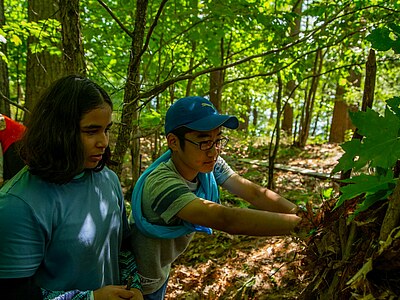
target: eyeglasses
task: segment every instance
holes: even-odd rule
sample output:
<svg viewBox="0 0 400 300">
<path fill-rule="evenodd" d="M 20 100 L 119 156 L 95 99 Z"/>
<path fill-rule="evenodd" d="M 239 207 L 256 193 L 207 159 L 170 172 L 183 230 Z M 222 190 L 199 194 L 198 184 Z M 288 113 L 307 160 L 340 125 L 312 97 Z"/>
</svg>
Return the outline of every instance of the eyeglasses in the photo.
<svg viewBox="0 0 400 300">
<path fill-rule="evenodd" d="M 200 150 L 205 151 L 212 149 L 214 146 L 214 144 L 216 148 L 221 149 L 226 146 L 229 141 L 230 140 L 226 137 L 223 137 L 214 141 L 214 143 L 212 140 L 199 142 L 195 142 L 188 139 L 184 137 L 181 137 L 185 140 L 193 144 L 198 146 Z"/>
</svg>

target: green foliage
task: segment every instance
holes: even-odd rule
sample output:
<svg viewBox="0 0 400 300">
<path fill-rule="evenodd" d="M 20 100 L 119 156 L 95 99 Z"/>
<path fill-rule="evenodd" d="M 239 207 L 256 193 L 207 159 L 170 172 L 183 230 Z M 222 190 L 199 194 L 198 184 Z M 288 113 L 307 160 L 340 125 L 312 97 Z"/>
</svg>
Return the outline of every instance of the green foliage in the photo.
<svg viewBox="0 0 400 300">
<path fill-rule="evenodd" d="M 239 133 L 242 137 L 248 134 L 257 137 L 265 137 L 269 142 L 271 133 L 277 121 L 275 104 L 277 89 L 276 73 L 278 69 L 283 79 L 283 101 L 287 100 L 286 87 L 290 80 L 299 87 L 289 100 L 295 117 L 300 116 L 305 95 L 307 91 L 316 49 L 322 49 L 324 57 L 321 81 L 327 86 L 317 91 L 313 116 L 319 116 L 316 133 L 313 142 L 324 142 L 328 132 L 336 84 L 341 79 L 346 89 L 345 101 L 353 104 L 358 98 L 359 89 L 353 89 L 345 79 L 349 74 L 348 67 L 328 72 L 332 69 L 352 64 L 352 71 L 362 72 L 366 51 L 370 46 L 364 35 L 371 28 L 375 28 L 369 38 L 374 43 L 386 45 L 388 41 L 392 49 L 397 49 L 398 31 L 396 16 L 397 2 L 378 0 L 371 1 L 362 0 L 333 3 L 317 0 L 304 2 L 301 15 L 294 13 L 293 1 L 242 0 L 210 1 L 183 0 L 167 1 L 158 20 L 154 19 L 162 1 L 149 1 L 145 34 L 150 34 L 150 28 L 154 29 L 141 59 L 139 91 L 146 93 L 167 80 L 190 74 L 201 74 L 191 82 L 190 94 L 208 96 L 210 87 L 209 69 L 228 64 L 232 66 L 224 70 L 224 81 L 221 111 L 238 116 L 242 122 L 248 121 L 249 127 Z M 102 85 L 112 96 L 116 111 L 114 118 L 118 121 L 122 107 L 135 22 L 136 0 L 110 0 L 105 2 L 113 14 L 114 18 L 95 0 L 80 0 L 81 27 L 89 77 Z M 11 90 L 11 99 L 23 98 L 19 91 L 24 90 L 27 46 L 28 37 L 35 36 L 38 40 L 33 52 L 48 51 L 59 54 L 52 45 L 61 40 L 59 26 L 53 19 L 31 24 L 27 22 L 27 1 L 4 0 L 6 23 L 0 30 L 0 43 L 7 42 L 7 53 L 0 54 L 8 62 Z M 189 80 L 180 80 L 143 100 L 158 99 L 141 107 L 139 125 L 145 129 L 157 126 L 164 121 L 152 111 L 163 116 L 166 109 L 174 99 L 186 96 Z M 388 63 L 380 62 L 380 71 L 385 67 L 385 72 L 377 79 L 385 81 L 377 86 L 377 99 L 385 99 L 397 95 L 400 64 L 388 56 Z M 247 146 L 242 148 L 245 155 L 257 151 Z M 293 32 L 296 22 L 300 22 L 299 35 Z M 324 104 L 318 108 L 318 102 Z M 380 24 L 390 24 L 385 27 Z"/>
<path fill-rule="evenodd" d="M 361 174 L 342 181 L 349 184 L 341 188 L 342 193 L 335 206 L 335 209 L 341 206 L 347 200 L 359 197 L 360 201 L 356 209 L 350 219 L 352 219 L 359 213 L 366 210 L 379 201 L 386 200 L 391 195 L 398 180 L 397 178 L 393 178 L 393 168 L 400 158 L 400 97 L 394 97 L 386 101 L 386 107 L 382 116 L 376 111 L 368 109 L 364 112 L 349 113 L 353 123 L 362 137 L 362 139 L 355 139 L 343 144 L 342 147 L 345 152 L 332 172 L 362 171 L 368 168 L 372 169 L 371 174 Z M 400 52 L 400 27 L 393 22 L 389 22 L 383 26 L 374 29 L 366 38 L 371 43 L 373 48 L 382 51 L 387 51 L 391 49 L 398 55 Z"/>
<path fill-rule="evenodd" d="M 372 168 L 372 174 L 361 174 L 342 181 L 349 184 L 341 188 L 342 195 L 339 198 L 335 208 L 340 207 L 345 201 L 359 196 L 361 200 L 352 217 L 367 209 L 378 201 L 385 200 L 392 193 L 398 179 L 393 177 L 393 173 L 392 169 L 400 158 L 400 97 L 395 97 L 387 101 L 387 107 L 383 116 L 370 109 L 365 112 L 356 112 L 351 114 L 351 118 L 358 131 L 363 137 L 361 140 L 357 139 L 352 140 L 343 144 L 342 147 L 345 152 L 334 169 L 333 173 L 341 171 L 345 172 L 349 170 L 359 171 L 367 167 Z"/>
<path fill-rule="evenodd" d="M 387 169 L 393 166 L 396 161 L 400 158 L 400 140 L 398 135 L 400 127 L 400 115 L 395 114 L 393 111 L 387 108 L 383 117 L 376 112 L 370 109 L 365 112 L 360 112 L 350 113 L 353 123 L 358 129 L 359 134 L 365 137 L 361 140 L 355 139 L 345 143 L 342 147 L 346 152 L 332 172 L 347 171 L 353 168 L 357 171 L 368 165 L 371 167 L 380 167 Z M 400 101 L 400 98 L 393 98 L 394 101 Z"/>
<path fill-rule="evenodd" d="M 375 202 L 381 200 L 387 199 L 395 185 L 397 179 L 393 178 L 393 172 L 387 172 L 386 176 L 378 175 L 373 175 L 361 174 L 352 178 L 342 181 L 342 182 L 351 184 L 343 186 L 341 189 L 342 194 L 339 199 L 335 207 L 336 208 L 342 205 L 344 201 L 354 198 L 363 194 L 366 199 L 360 207 L 367 208 Z M 370 201 L 365 201 L 368 199 Z"/>
<path fill-rule="evenodd" d="M 140 125 L 142 129 L 150 129 L 159 126 L 161 122 L 162 116 L 161 118 L 161 114 L 152 109 L 149 111 L 147 111 L 143 113 L 140 119 Z"/>
<path fill-rule="evenodd" d="M 397 54 L 400 54 L 400 26 L 394 23 L 390 23 L 384 27 L 374 29 L 371 34 L 366 37 L 367 40 L 371 42 L 373 48 L 380 51 L 387 51 L 391 49 Z"/>
</svg>

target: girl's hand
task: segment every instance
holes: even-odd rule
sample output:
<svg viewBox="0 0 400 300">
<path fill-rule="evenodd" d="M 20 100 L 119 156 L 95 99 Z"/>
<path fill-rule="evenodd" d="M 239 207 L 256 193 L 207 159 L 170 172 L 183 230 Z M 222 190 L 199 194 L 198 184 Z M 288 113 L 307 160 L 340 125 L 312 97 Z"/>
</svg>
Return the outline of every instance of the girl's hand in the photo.
<svg viewBox="0 0 400 300">
<path fill-rule="evenodd" d="M 126 286 L 108 285 L 94 291 L 93 295 L 95 300 L 115 300 L 120 299 L 139 300 L 143 299 L 142 295 L 140 291 L 136 289 L 128 290 L 126 290 Z M 139 293 L 140 297 L 136 295 Z"/>
</svg>

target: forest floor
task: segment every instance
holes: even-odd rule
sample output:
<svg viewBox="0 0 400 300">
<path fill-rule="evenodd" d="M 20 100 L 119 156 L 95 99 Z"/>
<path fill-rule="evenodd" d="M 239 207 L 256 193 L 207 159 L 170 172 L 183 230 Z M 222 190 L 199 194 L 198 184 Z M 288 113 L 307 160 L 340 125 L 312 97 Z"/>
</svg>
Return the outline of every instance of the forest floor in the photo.
<svg viewBox="0 0 400 300">
<path fill-rule="evenodd" d="M 211 236 L 197 233 L 186 251 L 174 263 L 168 286 L 166 299 L 296 299 L 314 276 L 302 268 L 307 242 L 303 239 L 291 236 L 279 237 L 263 237 L 233 236 L 216 230 Z M 324 180 L 291 172 L 277 171 L 274 175 L 276 185 L 274 190 L 299 205 L 302 209 L 315 217 L 327 194 L 330 198 L 338 188 L 336 183 L 330 180 Z M 290 166 L 294 166 L 329 174 L 343 153 L 339 146 L 332 144 L 308 146 L 304 149 L 289 149 L 287 154 L 280 157 L 278 163 Z M 258 159 L 266 159 L 267 149 L 258 148 L 252 151 L 242 146 L 235 155 L 231 154 L 225 158 L 236 171 L 245 177 L 265 186 L 268 178 L 268 168 L 258 165 L 241 162 L 234 157 L 244 157 L 246 153 L 253 152 L 247 158 Z M 239 206 L 244 205 L 234 197 L 222 193 L 223 204 Z"/>
</svg>

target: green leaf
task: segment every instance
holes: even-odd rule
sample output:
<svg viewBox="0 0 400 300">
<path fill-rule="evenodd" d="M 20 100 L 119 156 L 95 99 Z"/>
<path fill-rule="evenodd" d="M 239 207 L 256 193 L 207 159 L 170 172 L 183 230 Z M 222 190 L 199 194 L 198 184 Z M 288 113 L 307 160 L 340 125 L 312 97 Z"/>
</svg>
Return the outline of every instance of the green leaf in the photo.
<svg viewBox="0 0 400 300">
<path fill-rule="evenodd" d="M 390 195 L 392 194 L 394 187 L 391 189 L 386 189 L 380 190 L 370 195 L 366 196 L 364 201 L 360 204 L 358 205 L 351 218 L 352 219 L 360 213 L 367 210 L 368 209 L 377 202 L 380 201 L 387 200 Z"/>
<path fill-rule="evenodd" d="M 398 135 L 400 127 L 400 120 L 388 107 L 385 111 L 385 116 L 381 116 L 376 112 L 370 109 L 365 112 L 358 112 L 351 114 L 351 116 L 353 123 L 358 129 L 360 134 L 364 136 L 360 145 L 359 146 L 359 150 L 352 148 L 354 158 L 358 155 L 358 160 L 354 165 L 355 169 L 360 169 L 369 162 L 370 162 L 371 167 L 381 167 L 386 169 L 392 167 L 400 157 L 400 140 Z"/>
<path fill-rule="evenodd" d="M 22 42 L 20 38 L 16 35 L 12 35 L 11 40 L 16 46 L 18 46 L 22 44 Z"/>
<path fill-rule="evenodd" d="M 400 35 L 400 26 L 395 24 L 396 23 L 389 23 L 388 26 L 394 33 Z"/>
<path fill-rule="evenodd" d="M 400 97 L 394 97 L 386 101 L 386 103 L 391 110 L 395 113 L 398 118 L 400 118 Z"/>
<path fill-rule="evenodd" d="M 386 51 L 392 48 L 393 41 L 390 37 L 390 30 L 387 28 L 376 28 L 365 39 L 371 42 L 373 48 L 380 51 Z"/>
<path fill-rule="evenodd" d="M 8 60 L 5 54 L 1 51 L 0 52 L 0 60 L 3 60 L 8 66 Z"/>
<path fill-rule="evenodd" d="M 339 198 L 334 208 L 335 209 L 342 205 L 346 200 L 352 199 L 363 194 L 367 197 L 376 193 L 382 190 L 389 190 L 396 181 L 398 179 L 393 179 L 393 173 L 388 171 L 386 176 L 379 176 L 362 174 L 347 180 L 342 181 L 350 184 L 342 187 L 341 190 L 342 194 Z"/>
<path fill-rule="evenodd" d="M 353 139 L 353 140 L 346 142 L 345 143 L 341 145 L 342 149 L 345 151 L 341 158 L 339 159 L 338 163 L 334 168 L 332 172 L 332 173 L 336 173 L 340 171 L 346 172 L 346 171 L 350 170 L 355 167 L 356 163 L 358 165 L 365 165 L 366 161 L 359 161 L 359 153 L 362 146 L 361 141 L 358 139 Z"/>
</svg>

